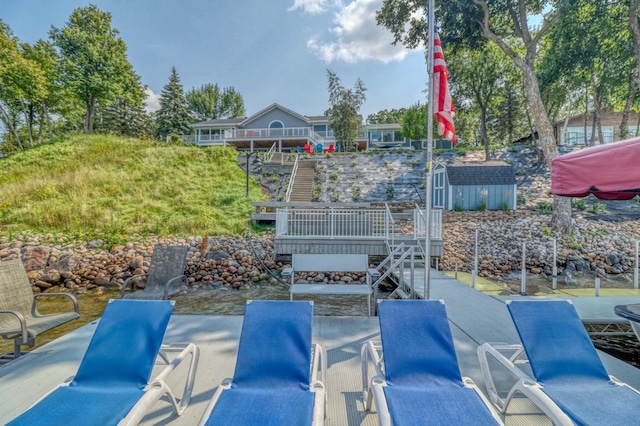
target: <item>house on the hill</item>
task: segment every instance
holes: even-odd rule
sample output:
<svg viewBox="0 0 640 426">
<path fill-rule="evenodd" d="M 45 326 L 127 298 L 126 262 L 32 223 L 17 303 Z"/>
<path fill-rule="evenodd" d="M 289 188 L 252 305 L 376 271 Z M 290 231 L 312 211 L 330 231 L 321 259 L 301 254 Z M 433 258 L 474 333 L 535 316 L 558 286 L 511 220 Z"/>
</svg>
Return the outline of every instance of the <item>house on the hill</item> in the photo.
<svg viewBox="0 0 640 426">
<path fill-rule="evenodd" d="M 433 169 L 432 207 L 436 209 L 455 210 L 516 210 L 516 193 L 517 185 L 514 171 L 512 166 L 501 162 L 489 162 L 487 163 L 475 163 L 449 164 L 437 163 Z"/>
<path fill-rule="evenodd" d="M 567 118 L 553 123 L 554 134 L 556 138 L 558 145 L 570 146 L 577 145 L 588 145 L 591 139 L 593 127 L 593 112 L 586 116 L 582 114 Z M 600 139 L 598 130 L 596 128 L 596 133 L 595 144 L 605 144 L 614 142 L 622 139 L 620 132 L 620 126 L 622 119 L 622 113 L 613 111 L 609 109 L 604 109 L 600 111 L 600 121 L 602 129 L 602 142 Z M 628 137 L 640 136 L 640 114 L 636 112 L 630 111 L 628 121 Z"/>
<path fill-rule="evenodd" d="M 327 116 L 306 116 L 275 103 L 248 117 L 227 119 L 217 119 L 204 121 L 190 125 L 194 130 L 195 135 L 182 135 L 183 140 L 202 146 L 218 145 L 233 146 L 239 149 L 248 149 L 252 151 L 258 149 L 266 150 L 275 147 L 276 152 L 289 151 L 295 151 L 309 143 L 314 152 L 322 152 L 332 145 L 336 146 L 336 141 L 334 133 L 329 124 L 331 117 Z M 363 131 L 356 139 L 358 150 L 387 147 L 398 147 L 409 146 L 409 142 L 403 138 L 400 132 L 401 124 L 370 124 L 363 127 Z"/>
</svg>

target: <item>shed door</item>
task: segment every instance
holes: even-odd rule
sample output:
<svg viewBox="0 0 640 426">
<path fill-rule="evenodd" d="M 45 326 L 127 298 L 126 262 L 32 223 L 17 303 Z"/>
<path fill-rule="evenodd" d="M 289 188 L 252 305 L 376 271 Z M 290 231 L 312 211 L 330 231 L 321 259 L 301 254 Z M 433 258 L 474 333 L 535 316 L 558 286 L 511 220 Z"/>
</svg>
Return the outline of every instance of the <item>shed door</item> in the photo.
<svg viewBox="0 0 640 426">
<path fill-rule="evenodd" d="M 433 180 L 433 199 L 432 208 L 437 209 L 444 209 L 445 189 L 445 170 L 442 168 L 434 171 Z"/>
</svg>

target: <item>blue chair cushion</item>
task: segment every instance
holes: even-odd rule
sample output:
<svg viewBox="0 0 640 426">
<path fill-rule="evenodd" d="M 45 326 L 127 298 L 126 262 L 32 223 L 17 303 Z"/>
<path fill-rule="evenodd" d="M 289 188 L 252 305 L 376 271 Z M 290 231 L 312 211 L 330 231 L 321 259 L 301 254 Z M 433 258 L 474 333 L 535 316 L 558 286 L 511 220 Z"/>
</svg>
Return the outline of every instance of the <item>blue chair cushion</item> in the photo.
<svg viewBox="0 0 640 426">
<path fill-rule="evenodd" d="M 444 426 L 459 425 L 472 426 L 476 425 L 483 426 L 497 424 L 491 413 L 474 390 L 453 384 L 434 386 L 426 382 L 424 387 L 388 386 L 384 387 L 384 392 L 391 417 L 395 425 L 410 426 L 440 425 Z"/>
<path fill-rule="evenodd" d="M 640 420 L 640 395 L 627 387 L 616 385 L 610 382 L 593 385 L 564 385 L 544 386 L 543 391 L 579 426 L 584 425 L 613 426 L 638 424 Z"/>
<path fill-rule="evenodd" d="M 312 421 L 314 401 L 314 394 L 310 392 L 302 392 L 298 390 L 266 389 L 242 389 L 237 388 L 225 390 L 221 396 L 206 425 L 245 426 L 260 426 L 311 425 Z"/>
<path fill-rule="evenodd" d="M 291 389 L 309 391 L 310 373 L 312 342 L 313 305 L 307 301 L 256 301 L 249 302 L 246 307 L 232 387 L 239 388 Z"/>
<path fill-rule="evenodd" d="M 561 385 L 570 384 L 577 386 L 599 383 L 609 383 L 609 377 L 573 305 L 563 299 L 554 301 L 513 301 L 507 304 L 508 309 L 511 315 L 530 363 L 531 368 L 535 379 L 542 384 L 549 385 L 557 384 Z"/>
<path fill-rule="evenodd" d="M 462 380 L 444 304 L 436 300 L 383 300 L 378 304 L 381 335 L 386 379 L 389 385 L 420 386 L 427 384 L 434 386 L 450 383 L 462 386 Z"/>
<path fill-rule="evenodd" d="M 8 424 L 12 426 L 83 426 L 94 425 L 98 426 L 117 425 L 128 413 L 144 393 L 142 389 L 122 388 L 102 388 L 82 388 L 66 386 L 57 389 L 36 405 Z"/>
</svg>

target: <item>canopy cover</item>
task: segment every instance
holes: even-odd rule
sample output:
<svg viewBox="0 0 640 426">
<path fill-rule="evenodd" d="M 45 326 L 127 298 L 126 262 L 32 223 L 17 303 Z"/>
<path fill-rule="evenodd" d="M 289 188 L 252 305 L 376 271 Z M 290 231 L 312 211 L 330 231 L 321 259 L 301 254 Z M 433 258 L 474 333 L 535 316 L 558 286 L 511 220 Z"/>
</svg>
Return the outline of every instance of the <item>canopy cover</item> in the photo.
<svg viewBox="0 0 640 426">
<path fill-rule="evenodd" d="M 586 148 L 556 157 L 552 160 L 551 183 L 551 192 L 556 195 L 571 197 L 584 197 L 591 194 L 602 200 L 628 200 L 640 194 L 640 138 L 634 138 L 619 142 Z"/>
</svg>

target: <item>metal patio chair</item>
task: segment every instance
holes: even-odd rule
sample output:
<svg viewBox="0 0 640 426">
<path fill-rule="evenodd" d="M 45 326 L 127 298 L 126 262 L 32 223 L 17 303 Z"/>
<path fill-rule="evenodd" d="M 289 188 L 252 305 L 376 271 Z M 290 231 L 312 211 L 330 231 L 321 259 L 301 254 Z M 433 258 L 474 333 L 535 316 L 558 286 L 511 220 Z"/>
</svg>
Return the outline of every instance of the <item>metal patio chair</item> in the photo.
<svg viewBox="0 0 640 426">
<path fill-rule="evenodd" d="M 177 294 L 186 283 L 186 277 L 184 272 L 188 250 L 188 246 L 168 246 L 156 245 L 153 252 L 149 269 L 148 274 L 141 274 L 132 276 L 125 280 L 122 287 L 121 294 L 122 298 L 133 299 L 167 299 L 171 296 Z M 142 290 L 132 291 L 126 294 L 126 289 L 133 286 L 133 280 L 146 276 L 146 287 Z"/>
<path fill-rule="evenodd" d="M 14 341 L 14 352 L 0 356 L 0 364 L 10 361 L 20 356 L 24 353 L 21 349 L 22 344 L 33 348 L 36 337 L 47 331 L 80 317 L 78 304 L 76 299 L 73 295 L 66 293 L 45 293 L 34 295 L 31 284 L 21 260 L 17 259 L 8 261 L 0 262 L 0 336 L 5 339 Z M 69 298 L 73 304 L 74 310 L 72 311 L 43 315 L 38 312 L 36 301 L 42 297 L 60 296 Z"/>
</svg>

